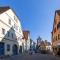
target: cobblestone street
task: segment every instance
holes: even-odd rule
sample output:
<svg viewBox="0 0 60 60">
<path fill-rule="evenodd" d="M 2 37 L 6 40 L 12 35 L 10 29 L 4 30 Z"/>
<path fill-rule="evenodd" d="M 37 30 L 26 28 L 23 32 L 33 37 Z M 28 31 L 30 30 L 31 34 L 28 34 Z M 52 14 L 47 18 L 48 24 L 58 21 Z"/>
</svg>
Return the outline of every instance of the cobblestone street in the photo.
<svg viewBox="0 0 60 60">
<path fill-rule="evenodd" d="M 20 55 L 9 57 L 4 59 L 0 59 L 1 60 L 60 60 L 60 58 L 59 57 L 51 56 L 53 55 L 41 54 L 36 54 L 30 55 L 26 54 L 24 55 Z"/>
</svg>

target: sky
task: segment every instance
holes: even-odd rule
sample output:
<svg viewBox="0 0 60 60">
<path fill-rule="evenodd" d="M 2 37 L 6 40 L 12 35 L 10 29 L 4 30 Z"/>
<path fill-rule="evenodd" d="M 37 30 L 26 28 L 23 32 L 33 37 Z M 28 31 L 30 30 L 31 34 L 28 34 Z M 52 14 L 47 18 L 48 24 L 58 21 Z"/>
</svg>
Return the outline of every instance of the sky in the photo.
<svg viewBox="0 0 60 60">
<path fill-rule="evenodd" d="M 52 41 L 51 40 L 51 33 L 53 26 L 54 17 L 55 11 L 56 10 L 60 9 L 60 0 L 0 0 L 0 6 L 9 6 L 13 9 L 15 9 L 13 10 L 17 13 L 16 14 L 19 18 L 21 22 L 22 29 L 25 30 L 29 30 L 30 32 L 30 36 L 32 40 L 36 41 L 37 37 L 39 36 L 44 40 Z"/>
</svg>

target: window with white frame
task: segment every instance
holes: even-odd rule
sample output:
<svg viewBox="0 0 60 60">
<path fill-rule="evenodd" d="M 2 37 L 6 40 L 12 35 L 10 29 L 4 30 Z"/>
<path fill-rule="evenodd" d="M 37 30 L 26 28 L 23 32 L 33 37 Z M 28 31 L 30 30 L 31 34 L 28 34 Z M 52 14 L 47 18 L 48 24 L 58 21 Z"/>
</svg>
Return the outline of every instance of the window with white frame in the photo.
<svg viewBox="0 0 60 60">
<path fill-rule="evenodd" d="M 5 30 L 6 29 L 2 28 L 2 34 L 5 34 Z"/>
<path fill-rule="evenodd" d="M 9 19 L 9 23 L 11 26 L 11 19 Z"/>
</svg>

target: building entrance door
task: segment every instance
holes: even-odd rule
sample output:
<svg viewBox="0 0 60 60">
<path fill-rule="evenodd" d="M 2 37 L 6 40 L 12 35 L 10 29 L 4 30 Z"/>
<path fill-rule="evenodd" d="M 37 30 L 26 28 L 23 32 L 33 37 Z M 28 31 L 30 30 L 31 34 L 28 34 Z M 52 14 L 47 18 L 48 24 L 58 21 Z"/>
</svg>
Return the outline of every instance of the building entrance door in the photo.
<svg viewBox="0 0 60 60">
<path fill-rule="evenodd" d="M 22 53 L 22 46 L 20 46 L 20 48 L 19 52 Z"/>
<path fill-rule="evenodd" d="M 13 49 L 12 47 L 13 51 L 13 55 L 17 55 L 18 53 L 18 49 L 17 45 L 13 45 Z"/>
<path fill-rule="evenodd" d="M 57 54 L 60 55 L 60 48 L 58 48 L 58 50 Z"/>
</svg>

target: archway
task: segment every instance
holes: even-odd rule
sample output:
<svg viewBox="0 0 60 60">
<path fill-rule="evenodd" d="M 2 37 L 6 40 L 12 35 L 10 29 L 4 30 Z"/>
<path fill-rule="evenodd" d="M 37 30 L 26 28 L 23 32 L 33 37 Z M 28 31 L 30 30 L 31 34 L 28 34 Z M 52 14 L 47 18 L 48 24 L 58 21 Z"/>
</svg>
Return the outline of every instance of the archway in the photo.
<svg viewBox="0 0 60 60">
<path fill-rule="evenodd" d="M 22 53 L 22 46 L 20 46 L 20 48 L 19 52 Z"/>
<path fill-rule="evenodd" d="M 2 42 L 0 42 L 0 55 L 4 55 L 4 43 Z"/>
<path fill-rule="evenodd" d="M 13 55 L 17 55 L 18 53 L 18 48 L 16 44 L 14 44 L 12 48 L 13 50 Z"/>
</svg>

